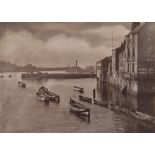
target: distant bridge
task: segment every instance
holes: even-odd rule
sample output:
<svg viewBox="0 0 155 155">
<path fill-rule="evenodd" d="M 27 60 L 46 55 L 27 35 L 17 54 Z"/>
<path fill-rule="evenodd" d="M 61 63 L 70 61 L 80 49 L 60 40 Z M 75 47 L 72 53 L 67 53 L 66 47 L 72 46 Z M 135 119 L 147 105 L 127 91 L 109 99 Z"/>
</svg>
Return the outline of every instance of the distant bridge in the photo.
<svg viewBox="0 0 155 155">
<path fill-rule="evenodd" d="M 21 69 L 21 71 L 26 72 L 33 72 L 46 71 L 64 71 L 68 69 L 68 67 L 55 67 L 51 68 L 25 68 Z"/>
</svg>

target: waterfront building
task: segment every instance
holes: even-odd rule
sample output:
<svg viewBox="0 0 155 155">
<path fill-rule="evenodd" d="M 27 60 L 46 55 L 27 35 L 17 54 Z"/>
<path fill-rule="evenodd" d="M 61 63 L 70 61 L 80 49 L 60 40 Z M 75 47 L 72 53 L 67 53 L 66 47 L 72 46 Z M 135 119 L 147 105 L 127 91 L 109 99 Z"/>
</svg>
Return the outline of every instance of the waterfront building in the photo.
<svg viewBox="0 0 155 155">
<path fill-rule="evenodd" d="M 121 46 L 117 48 L 112 50 L 112 56 L 111 69 L 110 68 L 108 69 L 112 71 L 108 71 L 112 73 L 111 74 L 107 76 L 111 76 L 107 79 L 109 80 L 108 82 L 112 85 L 117 88 L 120 88 L 120 86 L 124 85 L 123 82 L 124 67 L 125 61 L 125 40 L 121 45 Z"/>
<path fill-rule="evenodd" d="M 133 23 L 131 32 L 127 35 L 125 37 L 126 44 L 125 51 L 126 58 L 125 60 L 126 64 L 126 68 L 124 76 L 124 79 L 126 79 L 129 92 L 133 94 L 154 94 L 155 92 L 155 23 Z"/>
<path fill-rule="evenodd" d="M 141 23 L 137 22 L 132 24 L 132 28 L 130 32 L 126 35 L 123 42 L 120 47 L 117 48 L 112 50 L 112 59 L 110 63 L 109 64 L 107 73 L 105 78 L 106 78 L 109 84 L 123 92 L 125 92 L 133 95 L 136 96 L 139 94 L 155 94 L 155 23 Z M 98 61 L 98 65 L 100 63 L 101 65 L 100 75 L 104 71 L 103 67 L 104 69 L 104 64 Z M 102 79 L 102 76 L 100 76 L 100 79 Z M 99 72 L 98 75 L 96 76 L 99 76 Z"/>
<path fill-rule="evenodd" d="M 96 63 L 96 74 L 98 81 L 102 82 L 106 82 L 107 81 L 107 77 L 108 67 L 111 60 L 111 56 L 109 57 L 105 57 L 105 58 L 101 60 Z"/>
</svg>

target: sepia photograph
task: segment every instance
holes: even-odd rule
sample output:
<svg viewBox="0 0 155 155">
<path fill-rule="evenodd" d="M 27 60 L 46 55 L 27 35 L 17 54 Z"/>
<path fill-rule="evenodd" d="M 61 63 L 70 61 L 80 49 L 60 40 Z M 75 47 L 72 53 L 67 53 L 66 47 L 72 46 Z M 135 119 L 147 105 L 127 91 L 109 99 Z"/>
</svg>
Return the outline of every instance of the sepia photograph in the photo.
<svg viewBox="0 0 155 155">
<path fill-rule="evenodd" d="M 3 133 L 146 133 L 155 132 L 155 22 L 1 22 L 0 25 L 0 132 Z"/>
<path fill-rule="evenodd" d="M 155 128 L 155 27 L 154 4 L 154 0 L 141 1 L 141 2 L 133 0 L 128 1 L 118 0 L 77 0 L 21 0 L 2 0 L 0 12 L 0 138 L 1 154 L 6 155 L 52 155 L 82 155 L 125 155 L 137 154 L 140 155 L 153 154 L 154 150 Z"/>
</svg>

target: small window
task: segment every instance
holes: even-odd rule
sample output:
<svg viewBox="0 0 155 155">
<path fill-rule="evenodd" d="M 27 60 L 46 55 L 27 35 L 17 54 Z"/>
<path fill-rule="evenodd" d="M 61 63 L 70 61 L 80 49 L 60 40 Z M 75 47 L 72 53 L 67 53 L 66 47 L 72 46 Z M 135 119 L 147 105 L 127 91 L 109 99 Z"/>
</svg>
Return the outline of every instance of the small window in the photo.
<svg viewBox="0 0 155 155">
<path fill-rule="evenodd" d="M 135 45 L 135 35 L 132 35 L 132 45 Z"/>
<path fill-rule="evenodd" d="M 132 63 L 132 73 L 136 72 L 135 71 L 135 65 L 136 64 Z"/>
<path fill-rule="evenodd" d="M 127 55 L 128 59 L 130 56 L 130 48 L 128 48 Z"/>
<path fill-rule="evenodd" d="M 132 57 L 135 58 L 135 47 L 132 47 Z"/>
<path fill-rule="evenodd" d="M 130 72 L 130 64 L 128 62 L 127 72 Z"/>
</svg>

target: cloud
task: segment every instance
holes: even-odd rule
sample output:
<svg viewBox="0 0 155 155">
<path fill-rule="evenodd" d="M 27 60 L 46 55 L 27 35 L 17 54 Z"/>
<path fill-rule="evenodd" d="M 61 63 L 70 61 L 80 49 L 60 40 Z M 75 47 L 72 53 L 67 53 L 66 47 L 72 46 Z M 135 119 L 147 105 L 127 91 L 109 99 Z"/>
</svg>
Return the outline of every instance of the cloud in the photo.
<svg viewBox="0 0 155 155">
<path fill-rule="evenodd" d="M 58 35 L 50 38 L 46 41 L 43 41 L 39 39 L 34 37 L 30 32 L 25 31 L 21 31 L 17 33 L 10 31 L 6 33 L 5 34 L 0 41 L 0 50 L 1 48 L 0 56 L 3 58 L 10 60 L 10 61 L 21 65 L 26 65 L 24 64 L 30 63 L 34 64 L 38 66 L 49 66 L 53 67 L 56 66 L 60 66 L 73 65 L 76 58 L 80 63 L 82 65 L 86 65 L 95 64 L 95 62 L 108 54 L 110 54 L 110 50 L 106 47 L 104 45 L 95 47 L 91 47 L 91 45 L 85 40 L 80 39 L 75 37 L 68 37 L 64 35 Z"/>
<path fill-rule="evenodd" d="M 116 25 L 112 26 L 103 26 L 98 28 L 92 29 L 88 29 L 84 31 L 80 32 L 82 33 L 90 38 L 97 38 L 96 39 L 96 40 L 94 39 L 94 45 L 103 44 L 108 47 L 112 46 L 112 35 L 113 37 L 113 45 L 114 47 L 118 47 L 124 39 L 124 37 L 128 32 L 129 34 L 129 29 L 128 29 L 125 27 L 121 25 Z"/>
<path fill-rule="evenodd" d="M 111 55 L 111 35 L 113 30 L 115 46 L 117 41 L 119 46 L 122 40 L 123 42 L 124 35 L 130 31 L 122 25 L 103 25 L 103 26 L 95 24 L 92 26 L 87 26 L 90 24 L 83 24 L 81 23 L 76 25 L 75 22 L 69 26 L 66 24 L 60 23 L 62 24 L 55 23 L 52 28 L 46 23 L 44 27 L 40 27 L 41 24 L 33 24 L 29 27 L 28 25 L 23 25 L 25 26 L 20 25 L 20 28 L 13 27 L 7 31 L 4 32 L 0 39 L 0 57 L 8 60 L 14 63 L 21 65 L 25 65 L 29 63 L 39 66 L 47 66 L 52 67 L 61 66 L 74 65 L 77 58 L 79 65 L 84 66 L 94 64 L 99 60 L 107 56 Z M 47 39 L 43 39 L 45 35 Z M 54 33 L 54 35 L 50 35 Z"/>
</svg>

